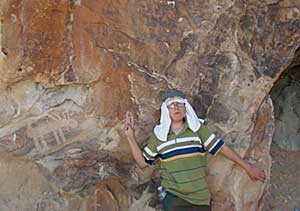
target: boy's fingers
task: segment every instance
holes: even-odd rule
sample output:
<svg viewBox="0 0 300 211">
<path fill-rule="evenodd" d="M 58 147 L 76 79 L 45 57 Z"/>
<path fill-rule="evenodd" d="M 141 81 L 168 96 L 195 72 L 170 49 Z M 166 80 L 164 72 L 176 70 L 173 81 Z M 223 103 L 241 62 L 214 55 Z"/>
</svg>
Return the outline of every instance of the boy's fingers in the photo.
<svg viewBox="0 0 300 211">
<path fill-rule="evenodd" d="M 257 175 L 256 179 L 261 181 L 264 182 L 266 177 L 264 171 L 262 170 L 261 169 Z"/>
<path fill-rule="evenodd" d="M 127 111 L 126 114 L 126 121 L 124 121 L 128 124 L 132 123 L 131 122 L 131 117 L 130 112 Z"/>
<path fill-rule="evenodd" d="M 126 122 L 125 121 L 124 130 L 128 130 L 128 123 Z"/>
<path fill-rule="evenodd" d="M 127 126 L 128 128 L 128 126 L 133 128 L 134 126 L 135 120 L 134 122 L 134 117 L 132 113 L 133 112 L 127 111 L 126 114 L 125 123 Z"/>
<path fill-rule="evenodd" d="M 132 113 L 128 111 L 126 113 L 126 117 L 127 119 L 131 119 L 132 115 Z"/>
<path fill-rule="evenodd" d="M 265 174 L 266 173 L 262 172 L 262 180 L 264 181 L 266 178 Z"/>
<path fill-rule="evenodd" d="M 128 115 L 128 120 L 131 125 L 133 125 L 134 117 L 133 119 L 133 115 L 130 111 Z"/>
</svg>

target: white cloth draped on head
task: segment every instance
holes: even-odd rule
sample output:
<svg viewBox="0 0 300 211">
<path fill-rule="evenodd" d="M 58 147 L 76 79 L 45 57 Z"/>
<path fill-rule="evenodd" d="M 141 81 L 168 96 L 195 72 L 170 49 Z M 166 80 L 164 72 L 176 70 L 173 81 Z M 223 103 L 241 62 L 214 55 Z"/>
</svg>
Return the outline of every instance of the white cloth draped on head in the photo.
<svg viewBox="0 0 300 211">
<path fill-rule="evenodd" d="M 161 106 L 161 111 L 160 124 L 155 126 L 154 131 L 155 136 L 160 140 L 165 142 L 166 140 L 167 142 L 167 138 L 171 125 L 171 120 L 167 106 L 166 102 L 163 102 Z M 188 99 L 184 99 L 185 106 L 186 110 L 186 120 L 189 128 L 194 132 L 198 131 L 201 126 L 201 123 L 205 122 L 201 119 L 199 119 L 194 110 L 187 100 Z"/>
</svg>

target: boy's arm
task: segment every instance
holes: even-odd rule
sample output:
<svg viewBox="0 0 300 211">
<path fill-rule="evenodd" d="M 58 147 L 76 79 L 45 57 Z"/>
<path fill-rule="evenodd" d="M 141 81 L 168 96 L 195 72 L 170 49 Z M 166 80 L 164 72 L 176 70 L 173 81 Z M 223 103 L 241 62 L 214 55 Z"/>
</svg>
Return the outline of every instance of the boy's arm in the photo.
<svg viewBox="0 0 300 211">
<path fill-rule="evenodd" d="M 133 156 L 139 167 L 142 169 L 146 167 L 147 167 L 147 165 L 144 159 L 142 152 L 137 143 L 134 135 L 132 136 L 127 136 L 127 139 L 129 143 L 131 150 Z"/>
<path fill-rule="evenodd" d="M 259 180 L 263 182 L 265 179 L 265 175 L 264 171 L 254 166 L 253 166 L 241 158 L 237 153 L 227 146 L 225 145 L 224 144 L 220 150 L 220 154 L 221 152 L 224 156 L 238 164 L 244 169 L 252 180 Z"/>
<path fill-rule="evenodd" d="M 134 129 L 134 123 L 133 116 L 131 112 L 127 112 L 126 114 L 125 129 L 124 127 L 125 132 L 129 145 L 131 149 L 132 154 L 139 167 L 142 169 L 148 166 L 144 159 L 143 154 L 136 141 Z"/>
</svg>

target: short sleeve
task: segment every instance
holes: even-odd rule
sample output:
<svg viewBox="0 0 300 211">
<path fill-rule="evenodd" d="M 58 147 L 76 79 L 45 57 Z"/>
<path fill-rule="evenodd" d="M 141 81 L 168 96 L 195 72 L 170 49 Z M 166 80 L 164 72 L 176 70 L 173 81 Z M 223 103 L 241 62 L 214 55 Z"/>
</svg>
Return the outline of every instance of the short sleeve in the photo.
<svg viewBox="0 0 300 211">
<path fill-rule="evenodd" d="M 143 152 L 143 156 L 145 160 L 146 163 L 152 165 L 154 161 L 155 161 L 158 156 L 157 145 L 157 140 L 154 134 L 152 134 L 148 141 L 148 143 L 146 147 L 144 147 Z"/>
<path fill-rule="evenodd" d="M 202 124 L 199 130 L 198 129 L 198 134 L 206 151 L 208 151 L 210 154 L 215 155 L 217 154 L 224 144 L 224 141 L 216 136 L 215 134 L 210 131 L 207 127 Z"/>
</svg>

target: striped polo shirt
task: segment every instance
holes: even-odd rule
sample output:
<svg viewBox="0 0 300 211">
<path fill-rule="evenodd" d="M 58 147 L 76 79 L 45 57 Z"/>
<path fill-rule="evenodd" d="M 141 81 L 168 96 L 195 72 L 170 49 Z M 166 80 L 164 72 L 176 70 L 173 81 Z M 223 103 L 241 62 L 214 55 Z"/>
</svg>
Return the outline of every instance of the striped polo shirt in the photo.
<svg viewBox="0 0 300 211">
<path fill-rule="evenodd" d="M 216 155 L 223 145 L 225 143 L 220 139 L 206 127 L 202 124 L 200 128 L 197 132 L 191 131 L 186 123 L 185 126 L 181 132 L 177 135 L 170 131 L 168 135 L 167 141 L 163 142 L 156 138 L 156 137 L 153 133 L 148 141 L 148 145 L 144 148 L 143 154 L 145 160 L 148 164 L 152 164 L 158 157 L 160 160 L 160 164 L 162 180 L 161 183 L 165 190 L 193 204 L 200 205 L 209 205 L 211 196 L 207 186 L 205 175 L 206 159 L 206 153 L 208 152 L 213 155 Z"/>
</svg>

